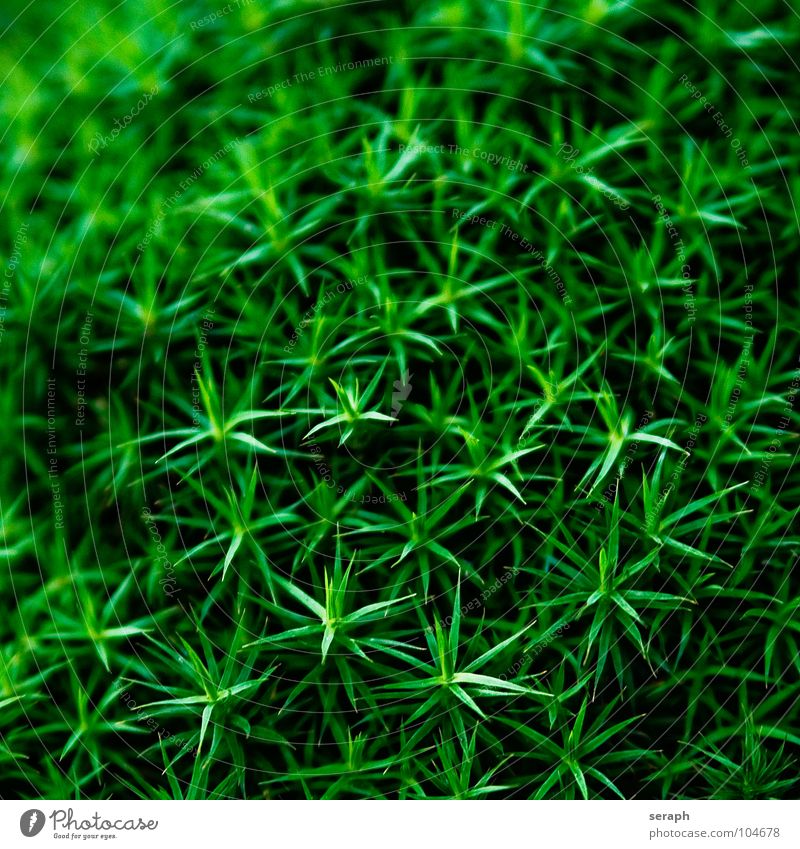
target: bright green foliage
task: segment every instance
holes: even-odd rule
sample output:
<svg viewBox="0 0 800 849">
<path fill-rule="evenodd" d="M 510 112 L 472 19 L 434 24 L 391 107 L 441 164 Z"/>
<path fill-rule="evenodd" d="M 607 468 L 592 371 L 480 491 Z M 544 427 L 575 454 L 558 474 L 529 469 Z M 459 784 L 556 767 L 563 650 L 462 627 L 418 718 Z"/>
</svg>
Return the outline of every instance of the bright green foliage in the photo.
<svg viewBox="0 0 800 849">
<path fill-rule="evenodd" d="M 2 38 L 2 275 L 0 279 L 0 413 L 6 429 L 0 475 L 0 591 L 0 794 L 5 798 L 767 798 L 796 796 L 800 716 L 800 482 L 795 471 L 800 415 L 797 264 L 800 157 L 799 12 L 782 0 L 670 2 L 407 2 L 348 5 L 318 0 L 230 3 L 220 15 L 196 0 L 67 4 L 45 1 L 8 7 Z"/>
</svg>

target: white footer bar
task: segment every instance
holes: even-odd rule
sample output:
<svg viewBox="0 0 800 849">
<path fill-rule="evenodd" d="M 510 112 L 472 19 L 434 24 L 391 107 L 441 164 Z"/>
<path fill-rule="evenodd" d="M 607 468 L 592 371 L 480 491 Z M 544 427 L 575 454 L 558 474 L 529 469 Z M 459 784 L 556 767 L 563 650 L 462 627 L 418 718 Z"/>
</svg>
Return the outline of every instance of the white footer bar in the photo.
<svg viewBox="0 0 800 849">
<path fill-rule="evenodd" d="M 0 847 L 79 844 L 96 846 L 206 849 L 265 847 L 277 849 L 490 849 L 510 847 L 524 849 L 606 847 L 638 849 L 645 847 L 772 847 L 776 849 L 800 848 L 800 802 L 768 801 L 716 801 L 688 802 L 619 801 L 540 802 L 479 800 L 466 802 L 354 801 L 225 801 L 211 802 L 83 801 L 29 802 L 0 801 Z"/>
</svg>

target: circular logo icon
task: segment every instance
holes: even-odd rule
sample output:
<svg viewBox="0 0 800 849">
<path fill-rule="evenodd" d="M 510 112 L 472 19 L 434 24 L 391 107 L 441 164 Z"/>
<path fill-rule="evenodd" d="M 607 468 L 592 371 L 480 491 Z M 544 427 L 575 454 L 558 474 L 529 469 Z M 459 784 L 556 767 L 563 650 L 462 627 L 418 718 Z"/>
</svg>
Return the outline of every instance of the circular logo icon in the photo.
<svg viewBox="0 0 800 849">
<path fill-rule="evenodd" d="M 35 809 L 31 809 L 22 814 L 20 821 L 20 829 L 23 835 L 30 837 L 38 835 L 45 825 L 45 815 L 41 810 Z"/>
</svg>

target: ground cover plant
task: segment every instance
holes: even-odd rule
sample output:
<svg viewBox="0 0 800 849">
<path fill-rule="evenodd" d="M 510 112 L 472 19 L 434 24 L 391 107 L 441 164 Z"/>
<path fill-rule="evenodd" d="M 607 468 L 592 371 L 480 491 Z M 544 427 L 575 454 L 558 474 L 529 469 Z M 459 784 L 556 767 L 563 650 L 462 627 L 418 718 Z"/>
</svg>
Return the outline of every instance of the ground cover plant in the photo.
<svg viewBox="0 0 800 849">
<path fill-rule="evenodd" d="M 798 283 L 798 12 L 784 0 L 665 2 L 322 2 L 238 0 L 218 9 L 198 2 L 40 3 L 2 8 L 3 272 L 0 300 L 0 401 L 5 430 L 1 470 L 0 793 L 7 798 L 281 799 L 286 798 L 782 798 L 796 796 L 800 731 L 798 449 L 800 380 Z"/>
</svg>

